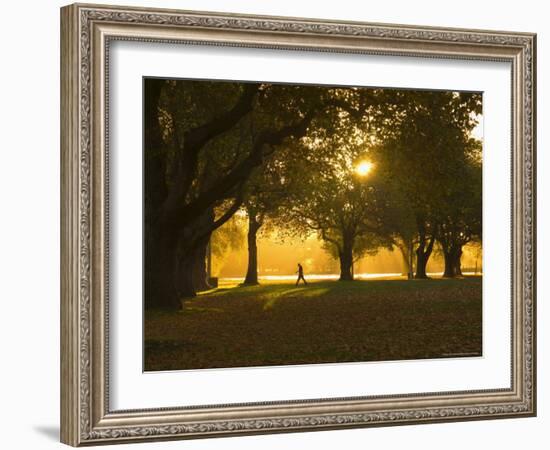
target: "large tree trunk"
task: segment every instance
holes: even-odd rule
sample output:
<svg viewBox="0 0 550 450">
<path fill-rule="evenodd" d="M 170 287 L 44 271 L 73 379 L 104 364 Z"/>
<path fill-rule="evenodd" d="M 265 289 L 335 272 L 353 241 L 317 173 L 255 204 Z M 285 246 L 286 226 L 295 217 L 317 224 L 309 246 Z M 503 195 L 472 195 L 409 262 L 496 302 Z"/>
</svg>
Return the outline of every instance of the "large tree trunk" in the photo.
<svg viewBox="0 0 550 450">
<path fill-rule="evenodd" d="M 178 309 L 181 307 L 177 287 L 175 283 L 175 273 L 177 253 L 177 241 L 175 232 L 170 233 L 168 232 L 160 233 L 156 232 L 157 240 L 150 236 L 146 239 L 144 272 L 145 278 L 144 289 L 145 293 L 144 298 L 145 308 Z"/>
<path fill-rule="evenodd" d="M 173 230 L 162 235 L 170 239 L 170 246 L 174 256 L 169 260 L 173 262 L 172 268 L 166 267 L 166 276 L 168 285 L 175 290 L 177 302 L 172 303 L 172 309 L 180 309 L 185 300 L 196 296 L 197 290 L 210 288 L 206 280 L 206 248 L 212 232 L 228 220 L 240 204 L 238 201 L 219 218 L 214 221 L 214 213 L 212 209 L 207 210 L 201 217 L 195 219 L 191 224 L 178 230 Z M 158 262 L 150 267 L 156 270 L 162 263 Z M 173 275 L 168 279 L 168 274 Z"/>
<path fill-rule="evenodd" d="M 194 280 L 194 269 L 196 266 L 196 256 L 194 251 L 180 256 L 178 263 L 178 291 L 181 301 L 195 297 L 197 292 Z"/>
<path fill-rule="evenodd" d="M 352 272 L 353 262 L 353 242 L 349 242 L 352 241 L 345 238 L 344 239 L 341 251 L 339 252 L 340 268 L 340 281 L 353 281 L 354 277 Z"/>
<path fill-rule="evenodd" d="M 175 273 L 177 238 L 177 230 L 169 229 L 158 221 L 158 211 L 167 194 L 167 190 L 165 181 L 166 171 L 165 158 L 166 146 L 163 141 L 158 116 L 158 103 L 165 81 L 158 79 L 148 79 L 145 91 L 144 154 L 144 200 L 145 204 L 144 231 L 144 303 L 146 308 L 178 309 L 180 306 L 174 277 Z"/>
<path fill-rule="evenodd" d="M 198 241 L 194 239 L 195 231 L 189 228 L 185 228 L 181 233 L 177 248 L 176 283 L 179 299 L 183 302 L 187 299 L 195 297 L 198 290 L 200 290 L 200 286 L 206 283 L 205 276 L 205 261 L 203 251 L 208 241 L 204 240 Z M 197 278 L 203 278 L 202 282 Z"/>
<path fill-rule="evenodd" d="M 199 246 L 195 251 L 195 261 L 193 267 L 193 282 L 197 292 L 203 291 L 211 289 L 209 282 L 209 277 L 207 269 L 207 252 L 208 242 L 204 244 Z"/>
<path fill-rule="evenodd" d="M 146 222 L 156 218 L 160 207 L 167 196 L 166 173 L 166 159 L 167 147 L 162 138 L 162 132 L 159 121 L 159 114 L 158 109 L 160 96 L 163 88 L 166 84 L 165 80 L 159 79 L 147 79 L 145 82 L 146 86 L 144 100 L 144 187 Z"/>
<path fill-rule="evenodd" d="M 455 275 L 461 277 L 462 275 L 461 264 L 462 248 L 458 248 L 457 251 L 454 256 L 454 261 Z"/>
<path fill-rule="evenodd" d="M 209 275 L 207 271 L 207 266 L 206 262 L 207 258 L 207 249 L 209 241 L 210 241 L 211 233 L 207 233 L 199 242 L 191 242 L 193 249 L 194 250 L 188 249 L 184 246 L 181 251 L 194 253 L 194 263 L 192 267 L 193 275 L 192 279 L 193 281 L 194 287 L 197 292 L 211 289 L 209 282 Z M 215 218 L 214 210 L 211 208 L 204 213 L 196 222 L 193 227 L 200 231 L 212 228 Z"/>
<path fill-rule="evenodd" d="M 426 279 L 428 278 L 426 270 L 427 264 L 432 252 L 434 243 L 434 239 L 432 236 L 427 242 L 425 236 L 420 236 L 420 242 L 418 247 L 416 251 L 417 259 L 415 278 L 418 279 Z"/>
<path fill-rule="evenodd" d="M 181 309 L 181 297 L 191 297 L 195 295 L 196 286 L 205 287 L 200 280 L 203 276 L 199 274 L 202 257 L 195 255 L 196 242 L 194 234 L 185 231 L 208 230 L 197 218 L 204 214 L 213 214 L 212 207 L 217 199 L 221 198 L 234 188 L 235 184 L 242 183 L 242 178 L 235 183 L 224 186 L 223 192 L 213 200 L 209 199 L 196 207 L 192 212 L 184 214 L 179 211 L 189 182 L 195 175 L 194 171 L 198 153 L 207 141 L 223 132 L 251 110 L 257 87 L 248 88 L 237 104 L 229 111 L 209 123 L 199 127 L 192 133 L 188 133 L 191 149 L 169 149 L 181 155 L 191 155 L 190 160 L 178 161 L 177 168 L 184 172 L 168 189 L 166 164 L 168 149 L 168 145 L 163 141 L 158 108 L 162 90 L 166 84 L 165 80 L 149 79 L 145 82 L 144 160 L 145 228 L 144 238 L 145 254 L 145 305 L 149 308 L 156 307 L 174 309 Z M 210 227 L 214 220 L 212 215 Z"/>
<path fill-rule="evenodd" d="M 447 278 L 451 278 L 458 277 L 462 276 L 461 265 L 462 247 L 451 247 L 451 249 L 444 251 L 444 255 L 445 267 L 443 277 Z"/>
<path fill-rule="evenodd" d="M 262 224 L 256 220 L 255 214 L 249 214 L 247 239 L 248 249 L 248 266 L 246 276 L 243 285 L 255 285 L 259 284 L 258 279 L 258 266 L 257 243 L 257 233 Z"/>
<path fill-rule="evenodd" d="M 454 264 L 453 255 L 452 257 L 452 252 L 445 252 L 444 250 L 444 270 L 443 277 L 446 278 L 452 278 L 455 276 L 453 264 Z"/>
<path fill-rule="evenodd" d="M 209 209 L 201 216 L 196 219 L 192 226 L 185 227 L 180 233 L 180 238 L 178 244 L 178 250 L 177 285 L 180 298 L 182 299 L 195 297 L 197 292 L 210 289 L 207 278 L 206 264 L 207 248 L 211 236 L 211 232 L 204 233 L 204 230 L 210 230 L 213 226 L 215 217 L 213 209 Z"/>
<path fill-rule="evenodd" d="M 426 270 L 428 259 L 423 251 L 419 249 L 417 249 L 417 261 L 415 277 L 417 279 L 426 279 L 428 278 Z"/>
</svg>

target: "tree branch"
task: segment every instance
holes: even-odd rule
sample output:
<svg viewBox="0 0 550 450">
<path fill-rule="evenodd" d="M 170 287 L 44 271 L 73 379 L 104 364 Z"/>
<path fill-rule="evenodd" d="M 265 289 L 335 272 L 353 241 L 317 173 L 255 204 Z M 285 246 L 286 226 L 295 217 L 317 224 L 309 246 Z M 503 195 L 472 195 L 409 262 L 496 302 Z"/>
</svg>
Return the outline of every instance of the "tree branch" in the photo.
<svg viewBox="0 0 550 450">
<path fill-rule="evenodd" d="M 259 89 L 260 84 L 246 84 L 242 94 L 238 101 L 230 110 L 219 115 L 203 125 L 187 131 L 184 135 L 184 144 L 194 150 L 202 148 L 206 143 L 215 137 L 227 131 L 237 124 L 242 117 L 252 110 L 254 98 Z"/>
<path fill-rule="evenodd" d="M 170 214 L 174 220 L 179 220 L 185 223 L 198 215 L 228 193 L 232 189 L 237 185 L 247 180 L 253 169 L 261 164 L 264 156 L 263 149 L 265 145 L 278 146 L 287 138 L 291 136 L 298 137 L 304 136 L 314 116 L 314 112 L 310 112 L 297 123 L 275 131 L 264 132 L 260 134 L 256 141 L 250 154 L 228 174 L 206 191 L 198 195 L 196 199 L 185 205 L 182 201 L 182 205 L 173 209 Z"/>
<path fill-rule="evenodd" d="M 237 191 L 237 195 L 234 200 L 231 206 L 227 210 L 206 229 L 201 231 L 201 233 L 196 236 L 195 241 L 197 243 L 204 239 L 208 238 L 213 232 L 227 222 L 237 211 L 242 205 L 244 199 L 243 188 L 242 184 Z"/>
<path fill-rule="evenodd" d="M 172 209 L 176 203 L 184 199 L 192 184 L 197 172 L 200 151 L 210 140 L 234 127 L 242 118 L 252 110 L 253 106 L 253 101 L 259 88 L 259 84 L 246 84 L 244 90 L 236 104 L 229 110 L 217 116 L 205 124 L 185 132 L 183 142 L 178 146 L 175 164 L 177 168 L 174 178 L 175 182 L 167 199 L 164 206 L 165 209 Z M 177 130 L 173 131 L 177 136 Z M 175 121 L 175 126 L 177 129 L 177 124 Z M 179 141 L 176 135 L 176 141 Z"/>
<path fill-rule="evenodd" d="M 334 239 L 328 237 L 325 229 L 321 228 L 320 231 L 322 240 L 323 240 L 332 244 L 336 247 L 339 253 L 342 253 L 343 250 L 342 247 L 338 241 Z"/>
</svg>

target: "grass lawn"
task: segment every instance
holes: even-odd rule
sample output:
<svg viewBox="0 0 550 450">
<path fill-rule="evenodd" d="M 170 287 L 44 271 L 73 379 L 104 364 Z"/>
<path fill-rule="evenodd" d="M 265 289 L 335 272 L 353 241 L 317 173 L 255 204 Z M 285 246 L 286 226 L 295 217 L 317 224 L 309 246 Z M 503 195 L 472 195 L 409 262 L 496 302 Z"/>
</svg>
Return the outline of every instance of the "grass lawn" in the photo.
<svg viewBox="0 0 550 450">
<path fill-rule="evenodd" d="M 482 349 L 482 280 L 480 276 L 454 280 L 401 280 L 338 282 L 334 281 L 315 282 L 295 288 L 293 284 L 269 284 L 251 287 L 222 288 L 206 292 L 187 302 L 185 310 L 180 312 L 146 310 L 144 323 L 145 343 L 145 370 L 168 370 L 363 361 L 371 361 L 468 356 L 480 356 Z"/>
</svg>

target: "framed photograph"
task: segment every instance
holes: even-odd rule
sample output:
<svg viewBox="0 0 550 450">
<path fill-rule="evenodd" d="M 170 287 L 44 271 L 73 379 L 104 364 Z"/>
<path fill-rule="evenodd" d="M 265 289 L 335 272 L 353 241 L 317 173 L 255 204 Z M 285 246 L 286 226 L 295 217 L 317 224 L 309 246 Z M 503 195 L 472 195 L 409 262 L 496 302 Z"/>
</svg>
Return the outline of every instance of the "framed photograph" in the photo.
<svg viewBox="0 0 550 450">
<path fill-rule="evenodd" d="M 456 29 L 76 4 L 61 8 L 61 265 L 61 441 L 73 446 L 144 441 L 534 416 L 536 412 L 535 293 L 535 134 L 536 36 L 530 33 Z"/>
</svg>

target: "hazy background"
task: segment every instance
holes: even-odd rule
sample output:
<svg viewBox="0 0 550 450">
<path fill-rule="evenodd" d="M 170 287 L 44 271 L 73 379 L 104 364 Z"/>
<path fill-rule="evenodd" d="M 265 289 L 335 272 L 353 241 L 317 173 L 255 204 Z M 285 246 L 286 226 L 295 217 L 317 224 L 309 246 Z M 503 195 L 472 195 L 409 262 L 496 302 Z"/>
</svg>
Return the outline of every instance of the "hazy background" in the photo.
<svg viewBox="0 0 550 450">
<path fill-rule="evenodd" d="M 339 274 L 339 263 L 323 249 L 322 244 L 316 236 L 312 235 L 305 240 L 294 238 L 286 238 L 282 240 L 273 233 L 260 235 L 258 242 L 259 276 L 271 276 L 294 275 L 296 271 L 296 266 L 298 262 L 302 263 L 306 275 L 319 274 Z M 212 275 L 221 278 L 244 278 L 247 268 L 246 226 L 243 220 L 242 237 L 238 247 L 212 257 Z M 392 251 L 385 249 L 380 249 L 377 255 L 364 257 L 354 264 L 355 275 L 366 274 L 374 275 L 385 274 L 400 274 L 405 270 L 400 252 L 396 249 Z M 476 268 L 478 272 L 482 272 L 482 252 L 479 244 L 471 244 L 465 246 L 461 261 L 464 272 L 474 272 Z M 443 256 L 437 250 L 429 260 L 427 268 L 430 273 L 442 273 L 444 266 Z"/>
</svg>

